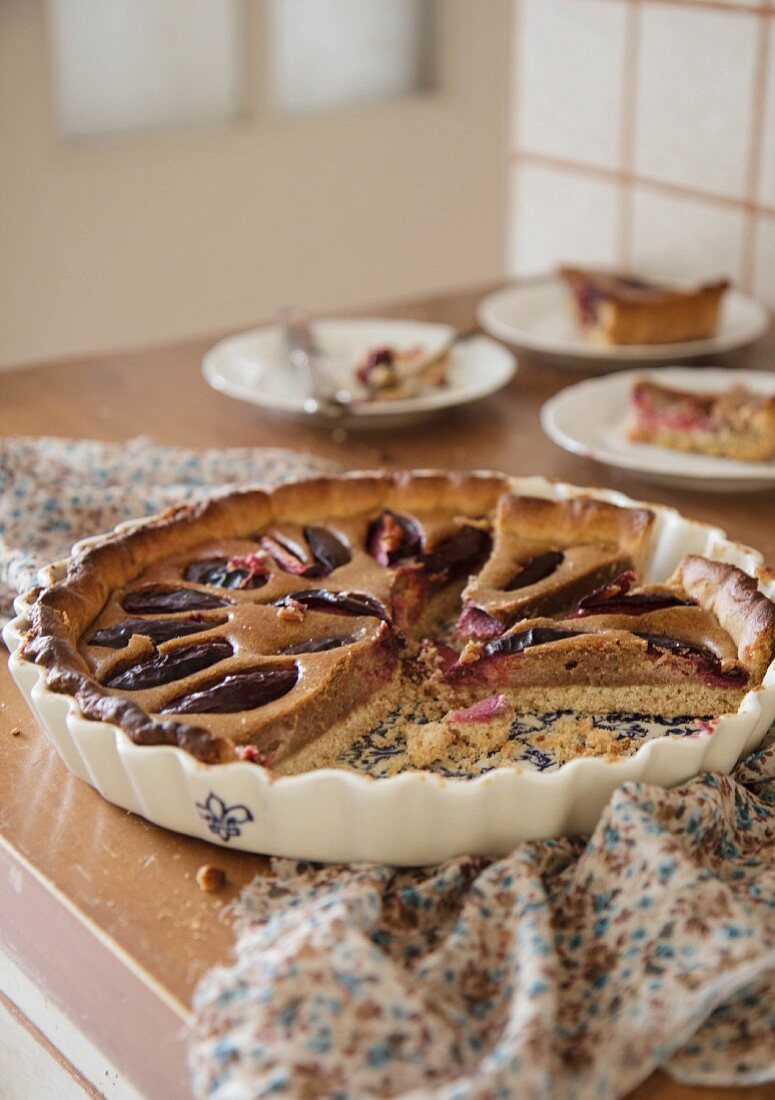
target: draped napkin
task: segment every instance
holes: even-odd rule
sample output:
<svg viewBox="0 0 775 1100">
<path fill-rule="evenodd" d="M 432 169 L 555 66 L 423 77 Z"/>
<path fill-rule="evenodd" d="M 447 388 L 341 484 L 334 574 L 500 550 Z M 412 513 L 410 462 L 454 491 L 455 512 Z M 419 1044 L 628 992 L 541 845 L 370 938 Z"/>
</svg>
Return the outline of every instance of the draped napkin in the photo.
<svg viewBox="0 0 775 1100">
<path fill-rule="evenodd" d="M 197 990 L 190 1057 L 195 1097 L 213 1100 L 255 1100 L 260 1097 L 335 1098 L 397 1097 L 454 1100 L 598 1100 L 624 1096 L 659 1066 L 684 1083 L 741 1086 L 775 1078 L 775 744 L 739 764 L 733 775 L 705 774 L 672 791 L 631 782 L 616 790 L 591 838 L 558 839 L 523 844 L 503 859 L 458 858 L 433 868 L 405 870 L 369 865 L 324 867 L 280 860 L 246 889 L 235 910 L 236 962 L 208 973 Z"/>
<path fill-rule="evenodd" d="M 240 448 L 196 451 L 163 446 L 141 436 L 120 444 L 44 437 L 38 438 L 0 438 L 0 623 L 11 616 L 14 595 L 34 585 L 39 567 L 68 555 L 75 540 L 102 533 L 123 521 L 151 514 L 173 504 L 225 492 L 253 482 L 268 486 L 335 469 L 330 463 L 284 449 L 272 448 Z"/>
</svg>

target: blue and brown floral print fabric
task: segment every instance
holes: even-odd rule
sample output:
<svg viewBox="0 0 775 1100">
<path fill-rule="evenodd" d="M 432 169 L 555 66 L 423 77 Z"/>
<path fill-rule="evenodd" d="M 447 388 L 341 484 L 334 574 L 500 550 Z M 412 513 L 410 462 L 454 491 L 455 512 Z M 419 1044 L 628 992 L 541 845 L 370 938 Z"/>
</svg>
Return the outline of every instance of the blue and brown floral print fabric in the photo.
<svg viewBox="0 0 775 1100">
<path fill-rule="evenodd" d="M 334 468 L 312 457 L 277 448 L 243 448 L 194 451 L 162 446 L 140 436 L 121 444 L 44 437 L 0 439 L 0 624 L 11 615 L 14 595 L 35 585 L 38 568 L 68 555 L 73 542 L 108 531 L 119 523 L 156 512 L 170 505 L 226 491 L 252 482 L 270 486 Z"/>
<path fill-rule="evenodd" d="M 706 774 L 673 791 L 629 782 L 615 792 L 591 838 L 527 843 L 497 862 L 463 857 L 428 870 L 399 870 L 385 866 L 319 867 L 278 860 L 246 890 L 236 912 L 237 963 L 211 972 L 198 989 L 191 1058 L 195 1096 L 212 1100 L 246 1100 L 261 1097 L 404 1097 L 455 1100 L 594 1100 L 624 1096 L 658 1066 L 687 1083 L 740 1086 L 775 1078 L 775 747 L 770 746 L 739 765 L 733 775 Z"/>
</svg>

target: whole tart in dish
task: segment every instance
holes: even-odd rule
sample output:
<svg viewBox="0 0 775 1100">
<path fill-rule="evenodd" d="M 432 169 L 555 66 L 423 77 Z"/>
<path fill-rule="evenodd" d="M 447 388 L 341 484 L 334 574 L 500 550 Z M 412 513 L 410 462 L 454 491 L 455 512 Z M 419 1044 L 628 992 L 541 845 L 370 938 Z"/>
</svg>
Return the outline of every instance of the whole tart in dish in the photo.
<svg viewBox="0 0 775 1100">
<path fill-rule="evenodd" d="M 707 338 L 713 335 L 717 327 L 722 299 L 729 285 L 728 280 L 720 280 L 687 289 L 679 289 L 632 276 L 573 267 L 562 267 L 559 272 L 570 292 L 573 314 L 580 329 L 591 341 L 611 345 L 641 345 L 683 342 Z"/>
<path fill-rule="evenodd" d="M 647 379 L 641 379 L 633 386 L 630 403 L 632 420 L 627 432 L 629 440 L 655 444 L 677 450 L 750 461 L 763 461 L 775 456 L 775 397 L 755 393 L 740 385 L 724 392 L 710 393 L 687 392 L 667 387 Z"/>
<path fill-rule="evenodd" d="M 744 571 L 696 556 L 686 557 L 666 585 L 638 583 L 653 538 L 654 514 L 647 508 L 619 506 L 582 496 L 552 501 L 512 493 L 507 479 L 495 474 L 406 473 L 344 476 L 231 494 L 203 505 L 179 507 L 92 545 L 71 559 L 65 578 L 40 591 L 30 607 L 22 657 L 46 667 L 48 689 L 74 697 L 83 716 L 119 725 L 137 745 L 175 744 L 205 762 L 254 761 L 281 772 L 326 765 L 410 696 L 424 706 L 428 721 L 442 721 L 448 712 L 484 723 L 514 711 L 568 709 L 591 714 L 627 710 L 656 715 L 714 715 L 737 708 L 744 694 L 761 682 L 775 643 L 775 608 Z"/>
</svg>

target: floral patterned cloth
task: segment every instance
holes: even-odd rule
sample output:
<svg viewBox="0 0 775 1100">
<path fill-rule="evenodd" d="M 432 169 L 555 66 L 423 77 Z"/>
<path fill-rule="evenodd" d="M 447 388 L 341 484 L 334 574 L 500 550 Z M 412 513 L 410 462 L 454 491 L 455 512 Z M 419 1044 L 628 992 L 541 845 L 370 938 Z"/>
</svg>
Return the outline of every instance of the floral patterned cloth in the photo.
<svg viewBox="0 0 775 1100">
<path fill-rule="evenodd" d="M 0 438 L 0 622 L 11 616 L 14 595 L 34 585 L 39 567 L 68 554 L 74 541 L 106 531 L 122 521 L 156 512 L 171 504 L 233 489 L 237 484 L 256 483 L 272 485 L 334 468 L 330 464 L 282 449 L 268 448 L 191 451 L 163 446 L 141 437 L 120 444 L 45 438 Z"/>
<path fill-rule="evenodd" d="M 462 857 L 432 869 L 400 870 L 384 866 L 318 867 L 278 860 L 247 888 L 236 910 L 237 963 L 210 972 L 197 991 L 190 1054 L 195 1096 L 212 1100 L 254 1100 L 259 1097 L 329 1098 L 402 1097 L 454 1100 L 588 1100 L 624 1096 L 659 1066 L 686 1083 L 739 1086 L 775 1078 L 775 744 L 741 763 L 732 776 L 708 773 L 673 791 L 630 782 L 616 791 L 591 838 L 528 842 L 498 861 Z"/>
</svg>

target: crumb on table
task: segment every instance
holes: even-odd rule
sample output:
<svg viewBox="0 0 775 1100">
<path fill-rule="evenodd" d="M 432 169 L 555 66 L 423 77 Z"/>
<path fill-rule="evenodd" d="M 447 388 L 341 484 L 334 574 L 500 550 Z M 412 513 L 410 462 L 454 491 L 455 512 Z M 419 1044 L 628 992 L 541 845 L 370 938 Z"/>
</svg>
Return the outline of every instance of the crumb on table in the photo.
<svg viewBox="0 0 775 1100">
<path fill-rule="evenodd" d="M 220 868 L 213 865 L 203 865 L 198 870 L 196 876 L 196 880 L 199 887 L 203 892 L 215 892 L 220 889 L 224 885 L 226 878 L 224 871 Z"/>
</svg>

